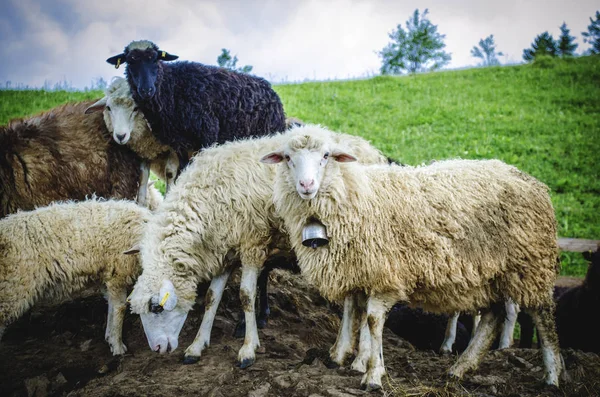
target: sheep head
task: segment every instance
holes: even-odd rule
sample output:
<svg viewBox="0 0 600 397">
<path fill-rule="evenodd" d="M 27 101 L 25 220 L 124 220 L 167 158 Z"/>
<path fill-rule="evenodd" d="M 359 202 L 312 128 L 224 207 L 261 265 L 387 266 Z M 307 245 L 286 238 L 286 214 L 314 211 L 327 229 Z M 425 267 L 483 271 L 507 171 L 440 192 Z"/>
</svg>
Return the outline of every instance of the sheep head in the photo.
<svg viewBox="0 0 600 397">
<path fill-rule="evenodd" d="M 107 59 L 107 62 L 113 65 L 117 68 L 123 63 L 127 63 L 126 72 L 132 84 L 132 89 L 137 91 L 142 100 L 149 100 L 155 95 L 160 66 L 160 61 L 171 61 L 177 59 L 178 55 L 173 55 L 159 49 L 157 45 L 148 40 L 142 40 L 138 41 L 134 41 L 125 47 L 124 52 Z"/>
<path fill-rule="evenodd" d="M 132 311 L 139 314 L 150 348 L 154 351 L 161 353 L 172 352 L 178 347 L 178 337 L 180 332 L 187 317 L 188 311 L 181 308 L 177 307 L 178 297 L 174 286 L 170 280 L 163 280 L 160 289 L 157 294 L 154 294 L 148 297 L 143 288 L 136 287 L 128 299 L 131 305 Z"/>
<path fill-rule="evenodd" d="M 109 132 L 111 132 L 115 141 L 120 145 L 124 145 L 128 143 L 133 134 L 137 134 L 138 138 L 149 130 L 146 120 L 135 104 L 130 92 L 128 82 L 123 78 L 115 76 L 105 92 L 105 96 L 87 108 L 85 112 L 87 114 L 103 110 L 105 123 Z"/>
<path fill-rule="evenodd" d="M 327 164 L 331 158 L 338 162 L 353 162 L 358 160 L 352 155 L 347 153 L 319 131 L 315 134 L 311 134 L 310 127 L 305 127 L 307 130 L 305 134 L 302 127 L 292 130 L 292 135 L 285 145 L 279 150 L 268 154 L 262 157 L 260 161 L 269 164 L 274 164 L 282 162 L 285 160 L 289 174 L 290 182 L 294 184 L 299 195 L 303 199 L 308 200 L 314 198 L 317 194 L 321 185 Z"/>
</svg>

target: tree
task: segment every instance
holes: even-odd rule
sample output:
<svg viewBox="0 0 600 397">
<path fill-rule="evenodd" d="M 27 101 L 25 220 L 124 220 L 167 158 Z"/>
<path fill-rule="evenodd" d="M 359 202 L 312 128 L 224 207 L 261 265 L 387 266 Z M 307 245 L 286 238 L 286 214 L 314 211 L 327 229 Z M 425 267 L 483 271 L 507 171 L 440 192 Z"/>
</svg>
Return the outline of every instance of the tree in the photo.
<svg viewBox="0 0 600 397">
<path fill-rule="evenodd" d="M 240 68 L 236 68 L 238 60 L 237 56 L 232 57 L 228 49 L 223 48 L 221 55 L 218 55 L 217 62 L 220 67 L 226 68 L 237 72 L 246 73 L 250 73 L 254 67 L 250 65 L 246 65 Z"/>
<path fill-rule="evenodd" d="M 569 35 L 570 31 L 567 27 L 566 23 L 564 22 L 560 27 L 561 35 L 558 40 L 557 47 L 557 52 L 559 56 L 564 57 L 571 57 L 575 55 L 575 51 L 579 44 L 574 43 L 575 37 Z"/>
<path fill-rule="evenodd" d="M 451 55 L 443 50 L 445 46 L 444 40 L 445 36 L 437 32 L 437 26 L 432 24 L 427 17 L 428 13 L 428 8 L 420 15 L 419 10 L 415 9 L 413 16 L 406 21 L 406 31 L 402 28 L 401 24 L 397 25 L 397 29 L 389 33 L 389 37 L 392 41 L 377 54 L 381 57 L 383 63 L 380 70 L 382 74 L 400 74 L 404 71 L 411 73 L 430 70 L 435 70 L 440 68 L 447 64 L 451 59 Z"/>
<path fill-rule="evenodd" d="M 590 24 L 587 32 L 582 32 L 582 36 L 584 37 L 584 42 L 589 43 L 592 47 L 588 51 L 588 53 L 597 55 L 600 54 L 600 11 L 596 11 L 595 20 L 590 17 Z"/>
<path fill-rule="evenodd" d="M 523 50 L 523 59 L 528 62 L 533 61 L 537 56 L 543 55 L 555 57 L 557 53 L 557 45 L 552 35 L 546 31 L 535 38 L 531 48 Z"/>
<path fill-rule="evenodd" d="M 504 54 L 501 52 L 496 52 L 496 46 L 493 35 L 491 35 L 486 38 L 479 41 L 479 47 L 474 46 L 471 51 L 472 56 L 478 58 L 482 59 L 482 66 L 488 66 L 499 65 L 500 63 L 497 57 Z"/>
</svg>

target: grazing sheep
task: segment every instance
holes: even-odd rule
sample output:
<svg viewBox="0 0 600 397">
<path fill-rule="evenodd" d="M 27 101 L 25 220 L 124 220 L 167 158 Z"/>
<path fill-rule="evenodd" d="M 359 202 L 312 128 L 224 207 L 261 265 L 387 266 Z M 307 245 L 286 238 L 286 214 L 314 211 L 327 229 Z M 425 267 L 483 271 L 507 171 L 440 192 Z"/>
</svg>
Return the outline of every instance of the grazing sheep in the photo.
<svg viewBox="0 0 600 397">
<path fill-rule="evenodd" d="M 160 142 L 173 148 L 179 157 L 181 169 L 188 163 L 188 153 L 208 147 L 216 143 L 222 143 L 245 137 L 262 136 L 285 130 L 285 117 L 281 101 L 268 82 L 261 78 L 223 68 L 191 62 L 164 63 L 178 59 L 177 55 L 172 55 L 159 49 L 157 45 L 149 41 L 143 40 L 132 42 L 126 46 L 123 53 L 108 58 L 107 62 L 116 66 L 126 62 L 125 72 L 135 102 L 150 124 L 152 132 Z"/>
<path fill-rule="evenodd" d="M 558 297 L 556 311 L 556 323 L 560 346 L 564 348 L 572 348 L 595 353 L 600 353 L 600 331 L 597 320 L 597 314 L 600 307 L 600 251 L 595 251 L 588 257 L 591 261 L 585 279 L 581 285 L 569 289 Z"/>
<path fill-rule="evenodd" d="M 126 145 L 136 153 L 142 160 L 137 202 L 141 205 L 146 205 L 148 180 L 150 171 L 154 172 L 159 178 L 165 182 L 167 193 L 174 182 L 179 164 L 177 156 L 171 148 L 158 142 L 150 130 L 149 124 L 140 112 L 134 102 L 126 79 L 115 76 L 105 91 L 105 96 L 87 108 L 84 113 L 89 114 L 102 110 L 106 127 L 112 134 L 114 141 L 121 145 Z"/>
<path fill-rule="evenodd" d="M 134 199 L 137 194 L 141 160 L 129 148 L 118 145 L 112 141 L 110 134 L 106 128 L 101 114 L 86 116 L 83 112 L 95 101 L 87 101 L 79 103 L 63 105 L 35 116 L 10 121 L 7 126 L 0 126 L 0 218 L 20 210 L 32 210 L 60 200 L 83 200 L 94 193 L 98 197 L 122 199 Z"/>
<path fill-rule="evenodd" d="M 185 352 L 185 362 L 196 362 L 210 342 L 210 331 L 230 270 L 232 259 L 240 258 L 242 266 L 240 297 L 245 315 L 246 336 L 238 357 L 241 367 L 247 367 L 255 361 L 255 350 L 259 345 L 254 309 L 257 277 L 267 258 L 276 252 L 285 253 L 289 251 L 287 237 L 280 233 L 280 225 L 271 201 L 275 169 L 256 162 L 256 153 L 265 147 L 274 149 L 280 146 L 286 137 L 300 130 L 317 130 L 324 134 L 333 134 L 316 125 L 290 129 L 284 134 L 230 142 L 199 152 L 184 171 L 149 224 L 140 246 L 143 271 L 130 298 L 132 312 L 140 314 L 151 349 L 163 353 L 176 348 L 181 327 L 196 298 L 196 285 L 204 280 L 213 278 L 205 299 L 206 311 L 196 338 Z M 345 136 L 349 148 L 366 162 L 385 163 L 387 158 L 359 137 Z"/>
<path fill-rule="evenodd" d="M 105 336 L 114 355 L 127 352 L 122 340 L 122 328 L 126 305 L 127 289 L 132 286 L 141 269 L 138 257 L 121 254 L 139 241 L 144 225 L 150 214 L 149 210 L 129 201 L 106 201 L 90 200 L 77 203 L 71 202 L 57 203 L 28 212 L 19 212 L 0 220 L 0 332 L 38 302 L 45 300 L 54 301 L 67 298 L 72 294 L 94 285 L 101 284 L 105 285 L 108 304 L 107 326 Z"/>
<path fill-rule="evenodd" d="M 277 170 L 273 199 L 277 213 L 283 220 L 303 275 L 329 300 L 340 301 L 361 292 L 367 295 L 366 320 L 360 325 L 370 331 L 370 354 L 367 371 L 360 383 L 369 390 L 380 388 L 384 369 L 381 343 L 384 315 L 395 302 L 404 301 L 434 313 L 482 310 L 482 318 L 472 342 L 450 370 L 451 375 L 459 377 L 477 365 L 496 333 L 505 300 L 509 298 L 533 315 L 542 339 L 547 384 L 558 385 L 562 367 L 552 313 L 554 307 L 551 292 L 557 272 L 556 222 L 547 187 L 533 178 L 499 161 L 442 161 L 418 168 L 380 165 L 367 166 L 351 163 L 358 158 L 348 153 L 328 136 L 309 132 L 288 137 L 286 143 L 260 160 L 266 163 L 283 163 Z M 316 249 L 306 248 L 301 241 L 302 229 L 309 219 L 318 219 L 326 226 L 330 245 Z"/>
</svg>

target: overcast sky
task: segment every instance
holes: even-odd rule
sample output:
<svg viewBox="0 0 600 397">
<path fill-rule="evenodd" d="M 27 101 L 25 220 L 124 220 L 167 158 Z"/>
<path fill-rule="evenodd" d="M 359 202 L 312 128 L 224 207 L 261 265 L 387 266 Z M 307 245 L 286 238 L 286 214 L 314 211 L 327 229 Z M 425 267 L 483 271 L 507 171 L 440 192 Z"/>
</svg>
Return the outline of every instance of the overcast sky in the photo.
<svg viewBox="0 0 600 397">
<path fill-rule="evenodd" d="M 389 41 L 388 35 L 400 22 L 402 26 L 415 9 L 429 8 L 429 18 L 446 37 L 447 51 L 453 55 L 449 68 L 459 68 L 478 64 L 469 51 L 482 38 L 494 33 L 498 50 L 505 53 L 501 63 L 521 62 L 523 49 L 529 47 L 535 36 L 546 30 L 558 38 L 560 25 L 565 21 L 579 44 L 578 53 L 588 48 L 581 38 L 581 32 L 586 31 L 590 18 L 600 6 L 600 2 L 588 0 L 505 0 L 493 2 L 482 0 L 373 0 L 216 0 L 210 1 L 176 0 L 113 0 L 91 1 L 67 0 L 0 0 L 0 86 L 8 81 L 41 87 L 47 79 L 52 83 L 65 78 L 78 88 L 89 86 L 92 79 L 102 77 L 106 79 L 123 73 L 105 62 L 106 58 L 119 53 L 131 40 L 150 39 L 163 49 L 184 59 L 215 65 L 222 48 L 227 48 L 239 57 L 239 65 L 254 65 L 253 73 L 267 78 L 273 82 L 362 77 L 378 73 L 381 61 L 377 54 Z"/>
</svg>

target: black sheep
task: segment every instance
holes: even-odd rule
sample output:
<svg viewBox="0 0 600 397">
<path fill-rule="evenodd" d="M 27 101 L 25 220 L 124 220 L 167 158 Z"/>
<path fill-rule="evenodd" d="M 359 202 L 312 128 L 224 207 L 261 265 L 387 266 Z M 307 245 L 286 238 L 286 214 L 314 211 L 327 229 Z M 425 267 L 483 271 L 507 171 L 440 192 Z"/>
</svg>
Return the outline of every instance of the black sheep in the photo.
<svg viewBox="0 0 600 397">
<path fill-rule="evenodd" d="M 268 82 L 261 78 L 213 66 L 209 66 L 194 62 L 164 63 L 179 58 L 161 50 L 152 42 L 143 40 L 131 42 L 122 53 L 107 59 L 108 63 L 118 66 L 123 63 L 127 64 L 125 72 L 135 102 L 148 121 L 153 133 L 159 141 L 173 148 L 178 153 L 181 168 L 187 164 L 189 151 L 196 151 L 214 144 L 252 136 L 262 136 L 285 130 L 285 117 L 281 101 Z"/>
<path fill-rule="evenodd" d="M 556 324 L 561 348 L 572 348 L 590 352 L 600 353 L 600 331 L 597 320 L 600 310 L 600 252 L 597 251 L 588 256 L 591 261 L 586 277 L 582 285 L 569 289 L 558 298 L 556 310 Z"/>
</svg>

